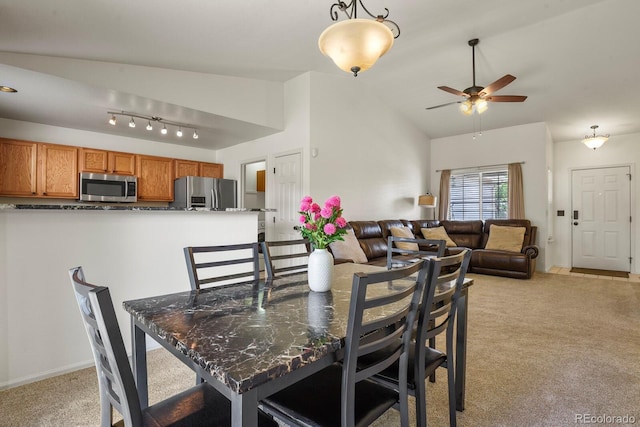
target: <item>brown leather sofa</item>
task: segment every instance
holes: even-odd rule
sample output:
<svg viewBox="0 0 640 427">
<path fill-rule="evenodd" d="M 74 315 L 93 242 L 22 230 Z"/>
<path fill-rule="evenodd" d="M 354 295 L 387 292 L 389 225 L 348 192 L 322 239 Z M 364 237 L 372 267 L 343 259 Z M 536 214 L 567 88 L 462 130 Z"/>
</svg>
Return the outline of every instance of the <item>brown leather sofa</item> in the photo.
<svg viewBox="0 0 640 427">
<path fill-rule="evenodd" d="M 507 220 L 446 221 L 430 220 L 390 220 L 368 221 L 350 221 L 349 225 L 353 230 L 359 244 L 368 260 L 367 264 L 385 266 L 387 253 L 387 239 L 391 232 L 392 227 L 406 226 L 411 230 L 416 238 L 423 239 L 421 229 L 434 227 L 443 226 L 449 236 L 458 246 L 472 249 L 472 256 L 468 272 L 524 279 L 529 279 L 534 274 L 536 261 L 539 251 L 535 243 L 536 239 L 537 227 L 531 225 L 529 220 L 517 219 Z M 489 231 L 492 225 L 525 227 L 524 241 L 520 252 L 484 249 L 489 237 Z M 447 248 L 448 253 L 454 253 L 460 249 L 454 248 Z M 336 260 L 337 263 L 345 260 Z"/>
</svg>

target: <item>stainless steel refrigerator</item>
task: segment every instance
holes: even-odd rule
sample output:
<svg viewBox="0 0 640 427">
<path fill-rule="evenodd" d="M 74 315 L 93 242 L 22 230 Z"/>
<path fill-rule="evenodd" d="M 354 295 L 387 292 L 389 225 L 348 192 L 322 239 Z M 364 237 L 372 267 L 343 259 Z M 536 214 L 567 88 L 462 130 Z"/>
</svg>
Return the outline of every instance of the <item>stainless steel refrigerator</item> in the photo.
<svg viewBox="0 0 640 427">
<path fill-rule="evenodd" d="M 237 180 L 189 176 L 175 179 L 174 184 L 174 202 L 170 203 L 170 207 L 185 208 L 204 208 L 216 210 L 224 210 L 228 208 L 237 208 Z"/>
</svg>

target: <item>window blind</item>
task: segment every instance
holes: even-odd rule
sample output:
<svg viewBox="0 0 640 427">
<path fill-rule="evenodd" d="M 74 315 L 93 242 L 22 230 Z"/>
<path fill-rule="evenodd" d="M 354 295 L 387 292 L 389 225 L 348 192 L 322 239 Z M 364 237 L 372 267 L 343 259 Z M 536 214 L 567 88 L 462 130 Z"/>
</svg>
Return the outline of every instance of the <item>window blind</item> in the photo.
<svg viewBox="0 0 640 427">
<path fill-rule="evenodd" d="M 452 173 L 450 184 L 450 195 L 449 220 L 504 219 L 508 217 L 508 173 L 505 165 L 504 169 L 488 171 Z"/>
</svg>

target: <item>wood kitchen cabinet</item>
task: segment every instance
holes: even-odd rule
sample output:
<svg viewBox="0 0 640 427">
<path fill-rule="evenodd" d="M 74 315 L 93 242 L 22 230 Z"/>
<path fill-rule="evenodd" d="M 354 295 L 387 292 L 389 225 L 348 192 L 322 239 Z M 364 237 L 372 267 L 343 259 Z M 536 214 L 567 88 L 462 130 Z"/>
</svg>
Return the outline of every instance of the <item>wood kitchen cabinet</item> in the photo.
<svg viewBox="0 0 640 427">
<path fill-rule="evenodd" d="M 6 196 L 29 197 L 37 195 L 36 179 L 37 171 L 37 143 L 26 141 L 18 141 L 2 139 L 0 142 L 0 195 Z"/>
<path fill-rule="evenodd" d="M 0 195 L 18 197 L 67 198 L 74 199 L 78 198 L 78 147 L 3 139 L 0 143 Z"/>
<path fill-rule="evenodd" d="M 192 161 L 189 160 L 175 159 L 175 178 L 179 178 L 185 176 L 196 176 L 216 178 L 223 178 L 223 164 Z"/>
<path fill-rule="evenodd" d="M 78 171 L 78 147 L 49 144 L 38 144 L 38 167 L 37 182 L 38 194 L 43 197 L 77 199 L 79 194 L 78 189 L 79 184 Z"/>
<path fill-rule="evenodd" d="M 200 163 L 199 176 L 205 177 L 218 178 L 224 178 L 224 170 L 223 164 L 215 163 Z"/>
<path fill-rule="evenodd" d="M 136 168 L 138 172 L 138 200 L 151 201 L 173 201 L 174 197 L 174 159 L 168 158 L 144 155 L 136 155 Z"/>
<path fill-rule="evenodd" d="M 81 172 L 86 172 L 103 173 L 125 175 L 135 175 L 135 169 L 136 165 L 135 154 L 130 153 L 118 152 L 87 148 L 81 148 L 79 152 L 79 168 Z"/>
<path fill-rule="evenodd" d="M 175 179 L 182 177 L 187 176 L 199 176 L 199 172 L 200 166 L 199 162 L 195 161 L 183 160 L 179 159 L 175 159 L 175 165 L 174 163 L 175 173 Z"/>
</svg>

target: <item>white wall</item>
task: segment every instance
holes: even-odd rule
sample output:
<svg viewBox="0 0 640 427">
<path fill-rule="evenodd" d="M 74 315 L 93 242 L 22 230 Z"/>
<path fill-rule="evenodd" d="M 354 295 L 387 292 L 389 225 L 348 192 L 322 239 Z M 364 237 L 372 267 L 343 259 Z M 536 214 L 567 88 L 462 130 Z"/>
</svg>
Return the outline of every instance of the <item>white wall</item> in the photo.
<svg viewBox="0 0 640 427">
<path fill-rule="evenodd" d="M 638 251 L 640 247 L 640 229 L 637 225 L 638 212 L 640 212 L 640 199 L 637 195 L 638 188 L 636 176 L 636 165 L 640 160 L 640 134 L 630 134 L 626 135 L 614 135 L 600 149 L 592 150 L 587 148 L 578 140 L 554 143 L 554 213 L 558 210 L 565 210 L 565 217 L 554 216 L 554 241 L 551 246 L 555 265 L 563 267 L 571 267 L 571 244 L 572 240 L 571 209 L 571 170 L 580 168 L 614 166 L 631 166 L 632 179 L 631 184 L 631 212 L 633 219 L 631 228 L 632 272 L 640 272 L 640 255 Z"/>
<path fill-rule="evenodd" d="M 429 151 L 430 147 L 429 138 L 375 96 L 375 91 L 366 85 L 366 77 L 356 78 L 345 73 L 338 75 L 313 73 L 311 84 L 311 148 L 317 150 L 317 157 L 311 158 L 311 196 L 316 200 L 324 200 L 334 194 L 341 196 L 345 219 L 350 220 L 412 219 L 426 218 L 429 213 L 417 205 L 417 197 L 427 191 L 430 172 Z"/>
<path fill-rule="evenodd" d="M 87 366 L 93 365 L 89 342 L 83 327 L 68 275 L 68 268 L 82 265 L 89 282 L 110 287 L 115 309 L 126 346 L 130 350 L 130 317 L 122 307 L 122 301 L 190 289 L 182 248 L 191 245 L 225 244 L 255 241 L 257 233 L 257 213 L 238 212 L 132 211 L 104 211 L 0 210 L 0 230 L 3 236 L 0 250 L 3 281 L 0 285 L 1 308 L 0 321 L 0 389 Z"/>
<path fill-rule="evenodd" d="M 545 122 L 486 131 L 474 140 L 472 134 L 467 134 L 444 138 L 432 139 L 431 144 L 431 194 L 439 194 L 440 173 L 435 171 L 446 169 L 459 169 L 498 164 L 505 164 L 517 162 L 525 162 L 522 166 L 525 202 L 525 215 L 538 229 L 538 244 L 540 253 L 537 263 L 537 270 L 544 271 L 552 266 L 547 266 L 546 244 L 547 230 L 547 164 L 551 161 L 546 152 L 551 143 Z"/>
<path fill-rule="evenodd" d="M 216 162 L 216 152 L 212 150 L 182 146 L 156 141 L 152 141 L 118 136 L 41 124 L 0 118 L 0 137 L 40 142 L 101 149 L 184 159 L 211 162 Z"/>
</svg>

